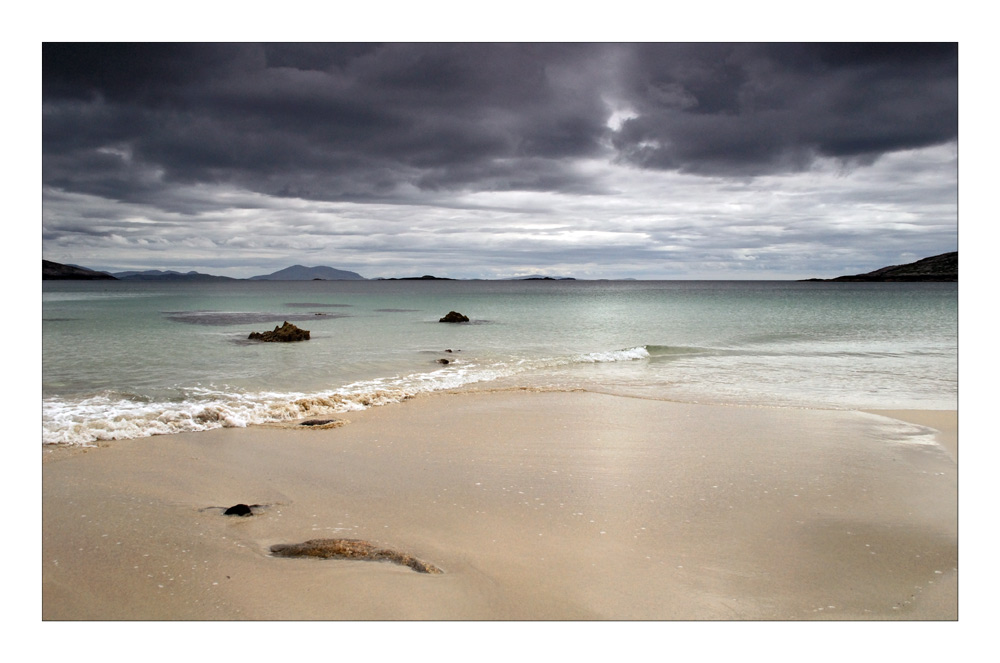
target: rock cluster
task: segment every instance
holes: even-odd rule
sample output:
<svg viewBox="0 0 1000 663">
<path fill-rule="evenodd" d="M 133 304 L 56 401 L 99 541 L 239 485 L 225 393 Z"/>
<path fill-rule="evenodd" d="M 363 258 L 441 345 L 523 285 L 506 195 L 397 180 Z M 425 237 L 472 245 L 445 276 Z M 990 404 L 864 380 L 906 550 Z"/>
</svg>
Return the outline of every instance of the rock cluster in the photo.
<svg viewBox="0 0 1000 663">
<path fill-rule="evenodd" d="M 269 332 L 251 332 L 248 338 L 250 340 L 257 340 L 267 342 L 290 342 L 310 340 L 310 332 L 299 328 L 286 320 L 282 326 L 276 326 L 274 330 Z"/>
<path fill-rule="evenodd" d="M 450 311 L 447 315 L 439 319 L 439 322 L 457 323 L 464 322 L 469 322 L 470 319 L 466 316 L 462 314 L 455 311 Z"/>
</svg>

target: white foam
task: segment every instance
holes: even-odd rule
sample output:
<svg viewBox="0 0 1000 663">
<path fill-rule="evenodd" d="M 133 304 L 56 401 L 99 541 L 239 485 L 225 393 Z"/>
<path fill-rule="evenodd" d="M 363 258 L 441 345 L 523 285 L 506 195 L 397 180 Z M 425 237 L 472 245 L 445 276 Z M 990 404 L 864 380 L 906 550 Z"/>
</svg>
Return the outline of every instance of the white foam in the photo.
<svg viewBox="0 0 1000 663">
<path fill-rule="evenodd" d="M 176 400 L 153 400 L 120 394 L 108 393 L 81 399 L 48 398 L 43 401 L 43 444 L 91 445 L 99 441 L 140 438 L 156 435 L 207 430 L 224 427 L 242 427 L 366 409 L 370 407 L 400 402 L 421 393 L 458 388 L 471 383 L 493 380 L 518 371 L 502 363 L 488 366 L 469 365 L 445 368 L 430 372 L 376 379 L 349 384 L 334 390 L 311 393 L 287 392 L 258 392 L 252 393 L 200 387 L 185 389 L 183 397 Z"/>
<path fill-rule="evenodd" d="M 622 361 L 628 361 L 640 359 L 647 359 L 651 356 L 645 346 L 640 346 L 627 349 L 605 352 L 596 352 L 582 355 L 576 360 L 585 363 L 606 363 Z"/>
<path fill-rule="evenodd" d="M 47 398 L 43 403 L 43 444 L 91 445 L 99 441 L 141 438 L 155 435 L 201 431 L 225 427 L 244 427 L 255 424 L 276 422 L 348 411 L 404 400 L 414 394 L 405 390 L 368 390 L 351 393 L 324 392 L 315 394 L 262 392 L 258 393 L 244 393 L 198 389 L 190 391 L 187 398 L 177 401 L 147 401 L 104 395 L 76 401 Z"/>
<path fill-rule="evenodd" d="M 353 411 L 403 401 L 418 394 L 460 388 L 471 384 L 498 380 L 536 369 L 582 363 L 603 363 L 649 358 L 649 353 L 643 346 L 621 350 L 532 360 L 518 359 L 479 364 L 474 362 L 452 365 L 428 372 L 380 378 L 352 383 L 333 390 L 311 393 L 289 392 L 245 392 L 223 388 L 194 387 L 183 389 L 180 398 L 159 400 L 112 392 L 79 399 L 50 398 L 43 400 L 43 444 L 91 445 L 99 441 L 139 438 L 165 434 L 201 431 L 224 427 L 243 427 Z"/>
</svg>

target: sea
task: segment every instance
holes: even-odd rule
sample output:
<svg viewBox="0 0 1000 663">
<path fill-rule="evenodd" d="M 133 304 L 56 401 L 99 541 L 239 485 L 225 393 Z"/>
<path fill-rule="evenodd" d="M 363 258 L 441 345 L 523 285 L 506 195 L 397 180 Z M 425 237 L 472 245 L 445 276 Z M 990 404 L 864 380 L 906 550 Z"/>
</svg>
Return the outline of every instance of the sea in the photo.
<svg viewBox="0 0 1000 663">
<path fill-rule="evenodd" d="M 767 407 L 838 409 L 957 409 L 958 291 L 956 283 L 845 283 L 780 281 L 388 280 L 354 281 L 230 281 L 203 282 L 43 281 L 42 442 L 47 445 L 95 445 L 104 441 L 325 417 L 389 404 L 436 391 L 498 389 L 578 389 L 669 401 Z M 308 342 L 264 343 L 247 339 L 250 332 L 270 330 L 287 321 L 311 332 Z M 469 316 L 469 323 L 439 323 L 450 310 Z"/>
</svg>

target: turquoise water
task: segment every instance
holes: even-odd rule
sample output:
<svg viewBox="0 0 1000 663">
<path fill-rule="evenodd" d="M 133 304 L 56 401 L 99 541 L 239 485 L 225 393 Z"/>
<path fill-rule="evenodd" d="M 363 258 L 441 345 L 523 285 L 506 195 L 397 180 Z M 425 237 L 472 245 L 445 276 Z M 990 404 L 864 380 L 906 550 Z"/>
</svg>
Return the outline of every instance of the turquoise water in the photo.
<svg viewBox="0 0 1000 663">
<path fill-rule="evenodd" d="M 396 401 L 423 392 L 446 389 L 520 386 L 588 389 L 670 400 L 793 407 L 954 409 L 957 405 L 957 284 L 638 281 L 356 281 L 172 283 L 48 281 L 43 283 L 43 442 L 75 444 L 331 414 Z M 270 329 L 286 320 L 311 331 L 311 341 L 269 345 L 245 339 L 250 332 Z M 452 309 L 470 316 L 471 323 L 452 325 L 436 321 Z"/>
</svg>

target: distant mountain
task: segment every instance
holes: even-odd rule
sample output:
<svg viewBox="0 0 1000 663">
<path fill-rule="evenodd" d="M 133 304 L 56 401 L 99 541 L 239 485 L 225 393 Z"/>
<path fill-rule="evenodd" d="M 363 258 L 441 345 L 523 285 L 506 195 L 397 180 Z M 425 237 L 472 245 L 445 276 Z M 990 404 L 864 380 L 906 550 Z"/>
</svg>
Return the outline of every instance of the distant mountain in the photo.
<svg viewBox="0 0 1000 663">
<path fill-rule="evenodd" d="M 857 282 L 888 282 L 897 281 L 958 282 L 958 252 L 951 252 L 922 259 L 913 263 L 884 267 L 865 274 L 842 276 L 831 279 L 806 279 L 810 281 Z"/>
<path fill-rule="evenodd" d="M 221 280 L 235 280 L 229 277 L 204 274 L 194 271 L 185 273 L 169 270 L 165 271 L 161 270 L 147 270 L 143 271 L 136 271 L 114 272 L 113 276 L 121 280 L 144 281 L 198 281 Z"/>
<path fill-rule="evenodd" d="M 115 277 L 104 272 L 100 272 L 86 268 L 73 265 L 66 265 L 42 259 L 42 276 L 43 280 L 116 280 Z"/>
<path fill-rule="evenodd" d="M 324 280 L 366 280 L 363 276 L 351 271 L 341 270 L 326 266 L 307 267 L 300 265 L 295 265 L 267 275 L 252 276 L 249 280 L 276 280 L 289 281 Z"/>
</svg>

